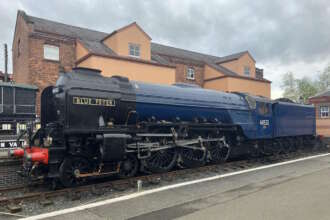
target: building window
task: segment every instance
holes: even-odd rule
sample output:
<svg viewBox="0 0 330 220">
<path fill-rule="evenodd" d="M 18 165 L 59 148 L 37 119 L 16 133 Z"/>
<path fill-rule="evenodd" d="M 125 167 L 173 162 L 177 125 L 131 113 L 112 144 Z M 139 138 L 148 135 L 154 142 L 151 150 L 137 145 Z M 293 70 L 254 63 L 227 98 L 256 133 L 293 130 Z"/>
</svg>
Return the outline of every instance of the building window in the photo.
<svg viewBox="0 0 330 220">
<path fill-rule="evenodd" d="M 21 47 L 20 49 L 21 45 L 20 39 L 18 40 L 17 49 L 17 57 L 19 57 L 21 52 Z"/>
<path fill-rule="evenodd" d="M 329 106 L 320 106 L 320 117 L 323 118 L 329 118 Z"/>
<path fill-rule="evenodd" d="M 268 103 L 259 102 L 258 105 L 258 110 L 259 114 L 264 115 L 268 115 L 270 112 L 270 104 Z"/>
<path fill-rule="evenodd" d="M 246 76 L 250 76 L 250 67 L 246 66 L 244 68 L 244 75 Z"/>
<path fill-rule="evenodd" d="M 18 122 L 17 126 L 18 124 L 18 128 L 19 132 L 21 130 L 26 130 L 27 128 L 26 124 L 19 124 Z"/>
<path fill-rule="evenodd" d="M 11 124 L 2 124 L 2 130 L 11 130 Z"/>
<path fill-rule="evenodd" d="M 194 68 L 190 67 L 188 67 L 187 70 L 187 79 L 192 80 L 196 79 L 195 78 L 195 72 Z"/>
<path fill-rule="evenodd" d="M 59 61 L 59 47 L 57 46 L 49 45 L 45 44 L 44 47 L 44 59 L 50 60 Z"/>
<path fill-rule="evenodd" d="M 140 55 L 140 45 L 130 43 L 129 46 L 129 55 L 133 57 L 138 57 L 139 59 Z"/>
</svg>

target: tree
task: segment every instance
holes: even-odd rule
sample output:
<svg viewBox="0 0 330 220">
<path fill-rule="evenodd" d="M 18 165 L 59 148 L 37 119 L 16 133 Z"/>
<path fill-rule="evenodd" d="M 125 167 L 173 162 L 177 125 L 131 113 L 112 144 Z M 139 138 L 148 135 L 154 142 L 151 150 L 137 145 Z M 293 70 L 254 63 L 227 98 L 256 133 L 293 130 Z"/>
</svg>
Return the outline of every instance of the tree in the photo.
<svg viewBox="0 0 330 220">
<path fill-rule="evenodd" d="M 324 69 L 324 71 L 320 74 L 318 76 L 318 83 L 317 88 L 318 86 L 318 92 L 320 92 L 325 91 L 325 90 L 330 88 L 330 66 L 328 66 L 328 67 Z"/>
<path fill-rule="evenodd" d="M 308 103 L 308 98 L 316 94 L 318 91 L 316 84 L 308 78 L 307 77 L 301 78 L 303 79 L 298 80 L 298 86 L 297 86 L 299 98 L 299 102 L 302 102 L 306 104 Z"/>
<path fill-rule="evenodd" d="M 300 102 L 304 103 L 308 103 L 308 98 L 314 95 L 318 92 L 323 91 L 330 85 L 330 67 L 328 67 L 320 74 L 319 74 L 317 79 L 313 80 L 307 77 L 300 79 L 295 78 L 292 72 L 287 73 L 283 76 L 282 81 L 282 86 L 281 84 L 282 89 L 284 89 L 283 97 L 291 99 L 292 101 L 300 103 Z"/>
<path fill-rule="evenodd" d="M 284 89 L 283 97 L 288 98 L 294 101 L 298 101 L 299 97 L 297 87 L 297 81 L 294 76 L 292 72 L 289 72 L 285 74 L 284 75 L 282 78 L 282 83 L 281 88 Z"/>
</svg>

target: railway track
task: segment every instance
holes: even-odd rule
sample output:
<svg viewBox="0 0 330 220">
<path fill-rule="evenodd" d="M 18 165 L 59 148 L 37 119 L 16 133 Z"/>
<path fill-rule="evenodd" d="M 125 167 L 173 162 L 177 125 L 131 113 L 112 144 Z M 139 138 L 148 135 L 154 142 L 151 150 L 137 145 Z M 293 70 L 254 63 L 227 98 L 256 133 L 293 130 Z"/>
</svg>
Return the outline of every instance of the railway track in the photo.
<svg viewBox="0 0 330 220">
<path fill-rule="evenodd" d="M 13 187 L 17 187 L 26 184 L 26 180 L 17 174 L 17 170 L 19 170 L 23 161 L 16 159 L 9 159 L 1 158 L 0 161 L 0 193 L 2 188 Z"/>
<path fill-rule="evenodd" d="M 31 187 L 23 184 L 19 186 L 0 188 L 0 203 L 1 207 L 7 207 L 8 211 L 12 213 L 22 211 L 22 204 L 33 203 L 37 202 L 42 206 L 46 206 L 51 205 L 56 198 L 60 197 L 64 197 L 69 201 L 80 200 L 82 193 L 90 193 L 96 196 L 102 195 L 109 191 L 116 191 L 120 192 L 135 189 L 141 190 L 141 185 L 147 188 L 154 185 L 164 184 L 168 184 L 174 181 L 178 182 L 187 180 L 188 179 L 197 179 L 218 174 L 223 174 L 270 164 L 317 154 L 328 152 L 328 149 L 316 150 L 305 149 L 285 154 L 276 155 L 260 158 L 252 158 L 232 161 L 222 164 L 213 164 L 196 168 L 182 169 L 178 169 L 170 172 L 158 174 L 143 175 L 127 179 L 113 180 L 106 179 L 96 180 L 88 184 L 72 188 L 67 188 L 55 190 L 50 190 L 44 184 L 36 187 Z"/>
</svg>

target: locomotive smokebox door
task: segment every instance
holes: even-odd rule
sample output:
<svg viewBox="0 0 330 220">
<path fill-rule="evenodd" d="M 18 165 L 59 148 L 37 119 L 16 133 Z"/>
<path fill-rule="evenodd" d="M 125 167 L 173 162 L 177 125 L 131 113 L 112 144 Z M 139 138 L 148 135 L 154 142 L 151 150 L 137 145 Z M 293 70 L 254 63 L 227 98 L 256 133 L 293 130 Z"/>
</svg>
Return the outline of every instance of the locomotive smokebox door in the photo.
<svg viewBox="0 0 330 220">
<path fill-rule="evenodd" d="M 131 136 L 123 134 L 104 134 L 103 137 L 103 143 L 100 147 L 101 157 L 102 155 L 102 160 L 107 162 L 110 161 L 118 161 L 124 159 L 127 140 L 127 139 L 131 137 Z"/>
</svg>

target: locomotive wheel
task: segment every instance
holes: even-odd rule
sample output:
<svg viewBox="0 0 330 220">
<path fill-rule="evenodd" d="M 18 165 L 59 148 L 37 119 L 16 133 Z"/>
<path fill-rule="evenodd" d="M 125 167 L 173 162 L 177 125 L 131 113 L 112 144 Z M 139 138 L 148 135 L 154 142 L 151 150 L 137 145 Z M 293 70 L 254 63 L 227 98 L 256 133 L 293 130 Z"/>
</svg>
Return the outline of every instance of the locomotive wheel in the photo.
<svg viewBox="0 0 330 220">
<path fill-rule="evenodd" d="M 206 151 L 202 150 L 197 150 L 186 148 L 182 148 L 180 151 L 180 157 L 179 162 L 180 160 L 180 165 L 185 168 L 192 168 L 202 166 L 206 163 Z"/>
<path fill-rule="evenodd" d="M 213 163 L 219 163 L 227 161 L 228 157 L 229 158 L 231 150 L 230 146 L 228 145 L 223 141 L 219 141 L 215 143 L 210 143 L 208 147 L 210 157 L 210 161 Z"/>
<path fill-rule="evenodd" d="M 127 178 L 135 176 L 138 170 L 139 166 L 139 162 L 137 158 L 134 154 L 128 154 L 126 158 L 120 163 L 120 167 L 118 175 L 121 178 Z"/>
<path fill-rule="evenodd" d="M 60 178 L 60 181 L 64 187 L 70 187 L 78 185 L 80 185 L 87 179 L 81 178 L 76 178 L 75 174 L 80 173 L 87 173 L 89 170 L 89 164 L 87 160 L 83 158 L 79 157 L 67 157 L 62 163 L 59 170 L 60 175 L 59 180 Z"/>
<path fill-rule="evenodd" d="M 177 149 L 173 148 L 169 148 L 171 149 L 167 149 L 158 151 L 152 153 L 150 157 L 144 160 L 144 164 L 147 169 L 152 172 L 157 173 L 166 172 L 170 170 L 177 164 L 178 154 Z"/>
<path fill-rule="evenodd" d="M 290 146 L 291 148 L 290 143 L 288 139 L 285 139 L 281 141 L 282 143 L 282 147 L 283 145 L 282 150 L 283 148 L 283 153 L 288 154 L 290 151 Z"/>
</svg>

